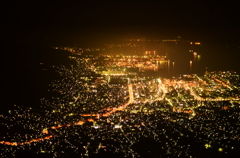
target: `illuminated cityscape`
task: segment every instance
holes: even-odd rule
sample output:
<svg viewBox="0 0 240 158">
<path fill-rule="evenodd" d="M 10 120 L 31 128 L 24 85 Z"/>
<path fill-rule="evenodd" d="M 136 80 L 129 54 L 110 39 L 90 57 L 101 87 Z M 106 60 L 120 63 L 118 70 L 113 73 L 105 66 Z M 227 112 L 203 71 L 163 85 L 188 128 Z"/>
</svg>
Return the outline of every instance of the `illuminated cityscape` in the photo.
<svg viewBox="0 0 240 158">
<path fill-rule="evenodd" d="M 94 49 L 95 54 L 91 56 L 92 51 L 88 49 L 64 47 L 54 47 L 55 50 L 62 50 L 72 53 L 68 58 L 77 63 L 68 68 L 63 65 L 50 67 L 61 76 L 61 79 L 53 81 L 49 86 L 49 92 L 53 96 L 41 99 L 41 107 L 39 111 L 29 108 L 22 108 L 15 106 L 14 110 L 9 110 L 7 115 L 1 115 L 2 126 L 11 132 L 3 133 L 0 142 L 2 150 L 1 156 L 5 157 L 14 156 L 20 151 L 34 151 L 37 155 L 51 154 L 56 157 L 61 156 L 79 155 L 83 157 L 94 157 L 106 153 L 115 157 L 140 157 L 147 155 L 171 156 L 175 157 L 180 156 L 195 157 L 198 152 L 216 153 L 225 155 L 229 152 L 236 152 L 238 145 L 233 144 L 238 142 L 240 137 L 238 132 L 240 103 L 239 82 L 239 75 L 233 71 L 214 71 L 210 72 L 206 70 L 203 76 L 191 73 L 181 75 L 177 77 L 169 77 L 169 70 L 174 71 L 174 64 L 170 70 L 170 60 L 165 56 L 157 55 L 157 51 L 146 51 L 139 55 L 125 55 L 121 54 L 109 55 L 105 54 L 107 48 L 102 50 Z M 192 63 L 196 62 L 197 53 L 193 52 L 194 60 L 190 61 L 189 72 L 193 71 Z M 141 143 L 150 143 L 148 148 L 143 151 Z M 22 133 L 15 132 L 16 127 L 21 129 Z"/>
<path fill-rule="evenodd" d="M 216 2 L 204 1 L 151 1 L 147 2 L 137 1 L 81 1 L 34 2 L 5 1 L 0 4 L 1 20 L 0 39 L 1 53 L 0 104 L 1 108 L 0 115 L 0 158 L 7 158 L 107 158 L 235 158 L 239 158 L 240 152 L 240 69 L 239 65 L 240 53 L 240 34 L 239 11 L 237 3 L 221 1 Z"/>
</svg>

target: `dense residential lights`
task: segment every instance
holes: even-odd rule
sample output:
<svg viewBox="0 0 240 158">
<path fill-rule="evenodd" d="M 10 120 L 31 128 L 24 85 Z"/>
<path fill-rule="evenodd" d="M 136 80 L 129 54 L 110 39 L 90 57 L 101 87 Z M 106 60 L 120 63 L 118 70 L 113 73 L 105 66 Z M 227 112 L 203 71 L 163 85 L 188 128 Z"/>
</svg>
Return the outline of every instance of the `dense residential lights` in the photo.
<svg viewBox="0 0 240 158">
<path fill-rule="evenodd" d="M 22 152 L 33 152 L 38 155 L 51 154 L 57 157 L 62 157 L 74 154 L 79 157 L 93 157 L 106 152 L 121 157 L 140 157 L 145 154 L 155 153 L 164 157 L 194 157 L 198 156 L 194 152 L 197 148 L 204 155 L 212 153 L 223 155 L 227 152 L 237 152 L 238 145 L 230 142 L 239 142 L 240 108 L 239 77 L 234 71 L 206 71 L 203 77 L 193 73 L 195 60 L 185 59 L 187 73 L 190 65 L 190 73 L 178 75 L 176 62 L 159 55 L 154 51 L 147 51 L 141 54 L 130 55 L 101 53 L 91 54 L 94 47 L 89 50 L 58 46 L 56 50 L 71 52 L 66 58 L 74 62 L 74 65 L 48 65 L 44 70 L 49 69 L 60 76 L 49 83 L 48 92 L 45 97 L 41 99 L 41 107 L 36 110 L 34 106 L 30 107 L 22 107 L 17 105 L 0 115 L 1 127 L 4 131 L 0 138 L 0 147 L 3 151 L 0 155 L 4 157 L 10 157 Z M 120 46 L 111 44 L 111 49 Z M 41 66 L 45 66 L 44 62 L 37 62 Z M 77 52 L 83 50 L 88 53 Z M 193 54 L 192 50 L 189 56 Z"/>
</svg>

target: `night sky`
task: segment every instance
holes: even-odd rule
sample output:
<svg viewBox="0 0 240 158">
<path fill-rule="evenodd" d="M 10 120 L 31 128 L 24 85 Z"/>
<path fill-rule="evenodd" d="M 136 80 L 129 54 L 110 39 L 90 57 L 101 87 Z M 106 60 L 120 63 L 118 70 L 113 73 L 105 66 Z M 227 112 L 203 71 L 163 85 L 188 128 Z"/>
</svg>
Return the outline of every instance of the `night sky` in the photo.
<svg viewBox="0 0 240 158">
<path fill-rule="evenodd" d="M 185 40 L 198 41 L 202 42 L 203 46 L 199 53 L 202 54 L 202 69 L 209 66 L 209 70 L 233 70 L 239 72 L 238 60 L 240 57 L 240 24 L 237 3 L 223 2 L 219 1 L 215 2 L 205 0 L 201 1 L 192 1 L 188 0 L 176 1 L 125 1 L 125 0 L 117 2 L 113 1 L 102 1 L 86 0 L 66 2 L 56 1 L 52 1 L 47 3 L 42 1 L 22 1 L 9 1 L 5 0 L 0 2 L 1 21 L 0 30 L 0 41 L 3 43 L 30 43 L 47 44 L 49 46 L 62 46 L 97 47 L 107 43 L 126 38 L 141 38 L 143 37 L 153 39 L 172 39 L 180 36 Z M 178 59 L 182 58 L 189 48 L 172 47 L 173 53 L 171 55 Z M 184 65 L 179 64 L 180 68 Z"/>
<path fill-rule="evenodd" d="M 206 1 L 189 1 L 191 0 L 158 2 L 154 1 L 142 2 L 144 1 L 102 1 L 82 0 L 84 1 L 66 2 L 64 3 L 59 1 L 44 3 L 41 1 L 35 2 L 1 1 L 1 32 L 3 41 L 15 39 L 19 40 L 28 38 L 66 38 L 74 41 L 80 38 L 90 38 L 94 37 L 103 38 L 125 36 L 156 37 L 175 37 L 179 35 L 189 39 L 229 41 L 237 41 L 240 33 L 240 25 L 237 4 L 226 2 L 216 1 L 217 3 Z"/>
</svg>

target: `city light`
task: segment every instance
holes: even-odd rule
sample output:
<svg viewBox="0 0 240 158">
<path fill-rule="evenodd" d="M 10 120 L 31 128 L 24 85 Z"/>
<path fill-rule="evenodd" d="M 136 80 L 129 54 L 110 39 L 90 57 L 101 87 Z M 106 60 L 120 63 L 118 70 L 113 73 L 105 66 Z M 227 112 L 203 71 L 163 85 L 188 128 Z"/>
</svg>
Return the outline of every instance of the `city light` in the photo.
<svg viewBox="0 0 240 158">
<path fill-rule="evenodd" d="M 197 52 L 190 51 L 194 54 L 194 60 L 188 60 L 190 65 L 190 73 L 182 74 L 178 77 L 175 70 L 176 64 L 169 59 L 160 56 L 154 51 L 147 51 L 142 55 L 99 55 L 79 54 L 78 49 L 63 47 L 65 48 L 58 47 L 57 50 L 67 50 L 77 56 L 68 58 L 76 62 L 76 65 L 68 67 L 62 66 L 52 66 L 51 68 L 62 77 L 49 83 L 49 89 L 50 97 L 41 99 L 41 108 L 37 110 L 32 110 L 35 108 L 21 108 L 8 110 L 6 115 L 0 115 L 3 120 L 3 127 L 10 131 L 14 131 L 13 127 L 22 128 L 22 133 L 14 133 L 6 132 L 1 138 L 0 143 L 5 155 L 24 149 L 29 150 L 39 145 L 40 147 L 36 149 L 37 153 L 48 154 L 64 145 L 68 148 L 63 151 L 72 150 L 75 152 L 81 147 L 81 154 L 86 156 L 102 152 L 102 150 L 111 151 L 115 153 L 122 153 L 128 156 L 139 156 L 134 150 L 134 146 L 142 140 L 148 139 L 152 142 L 161 144 L 163 140 L 166 147 L 166 155 L 169 150 L 175 156 L 181 154 L 191 156 L 191 146 L 197 144 L 202 146 L 206 150 L 214 150 L 221 153 L 230 149 L 235 151 L 235 147 L 226 142 L 223 146 L 219 147 L 219 142 L 224 140 L 235 141 L 239 139 L 239 129 L 237 128 L 240 123 L 238 118 L 239 114 L 240 96 L 237 92 L 239 88 L 238 82 L 239 77 L 235 72 L 229 71 L 206 71 L 203 77 L 193 73 L 194 69 L 193 65 L 196 61 Z M 174 77 L 163 77 L 164 72 L 166 76 L 174 75 Z M 197 143 L 196 138 L 202 143 Z M 231 120 L 235 121 L 233 126 Z M 187 153 L 182 153 L 183 149 Z M 190 139 L 194 141 L 186 141 Z"/>
</svg>

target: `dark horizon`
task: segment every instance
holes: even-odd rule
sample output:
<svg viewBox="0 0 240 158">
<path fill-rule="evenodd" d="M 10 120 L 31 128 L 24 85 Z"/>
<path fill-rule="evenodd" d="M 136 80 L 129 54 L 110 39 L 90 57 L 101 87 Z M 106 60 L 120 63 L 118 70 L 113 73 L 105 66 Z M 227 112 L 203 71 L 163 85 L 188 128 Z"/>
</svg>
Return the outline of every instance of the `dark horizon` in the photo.
<svg viewBox="0 0 240 158">
<path fill-rule="evenodd" d="M 239 16 L 237 13 L 237 6 L 233 3 L 224 3 L 220 2 L 216 3 L 212 3 L 205 1 L 198 2 L 196 1 L 192 2 L 186 0 L 181 2 L 174 1 L 170 2 L 129 2 L 116 3 L 105 1 L 101 2 L 88 1 L 59 3 L 15 2 L 1 2 L 2 19 L 3 22 L 1 27 L 2 41 L 5 37 L 10 40 L 15 38 L 19 40 L 26 38 L 67 38 L 74 43 L 80 39 L 84 40 L 93 37 L 98 37 L 99 40 L 108 37 L 112 38 L 122 36 L 162 37 L 181 36 L 195 40 L 204 40 L 224 42 L 239 42 L 240 29 Z"/>
</svg>

